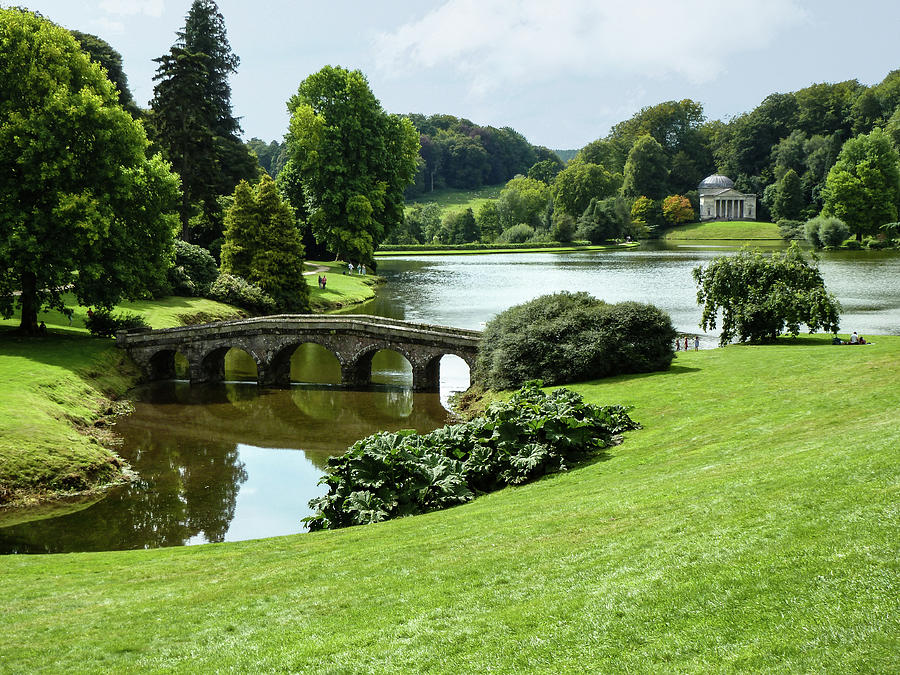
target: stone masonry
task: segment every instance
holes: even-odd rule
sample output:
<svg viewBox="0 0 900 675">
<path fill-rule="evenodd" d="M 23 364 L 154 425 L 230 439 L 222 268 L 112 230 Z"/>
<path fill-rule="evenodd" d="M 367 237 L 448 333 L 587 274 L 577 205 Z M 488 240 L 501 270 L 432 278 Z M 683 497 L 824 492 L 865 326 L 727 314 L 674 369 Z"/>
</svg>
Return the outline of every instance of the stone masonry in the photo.
<svg viewBox="0 0 900 675">
<path fill-rule="evenodd" d="M 290 383 L 290 358 L 296 348 L 305 342 L 319 344 L 333 353 L 341 366 L 342 385 L 352 388 L 364 387 L 370 383 L 372 358 L 377 351 L 387 349 L 401 353 L 412 365 L 414 391 L 437 391 L 439 387 L 439 363 L 442 356 L 452 354 L 461 357 L 473 373 L 481 332 L 415 323 L 364 315 L 275 315 L 270 316 L 158 330 L 122 331 L 117 335 L 117 346 L 124 349 L 141 368 L 148 380 L 170 379 L 175 377 L 175 353 L 183 354 L 189 365 L 189 376 L 192 383 L 223 381 L 225 354 L 233 347 L 247 352 L 256 362 L 259 385 L 286 388 Z"/>
</svg>

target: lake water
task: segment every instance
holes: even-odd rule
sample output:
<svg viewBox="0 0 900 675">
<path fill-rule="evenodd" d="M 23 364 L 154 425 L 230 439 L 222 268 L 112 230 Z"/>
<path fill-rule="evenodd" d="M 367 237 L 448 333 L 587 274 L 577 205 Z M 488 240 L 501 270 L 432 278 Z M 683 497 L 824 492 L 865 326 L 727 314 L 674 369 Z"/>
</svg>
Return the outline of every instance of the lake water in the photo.
<svg viewBox="0 0 900 675">
<path fill-rule="evenodd" d="M 62 516 L 0 529 L 0 552 L 12 553 L 126 549 L 249 539 L 303 532 L 301 519 L 311 513 L 306 503 L 325 489 L 316 484 L 328 457 L 342 452 L 356 440 L 377 431 L 410 428 L 427 431 L 447 423 L 446 401 L 450 393 L 468 387 L 468 371 L 462 360 L 446 356 L 441 365 L 441 394 L 412 394 L 410 364 L 393 352 L 378 353 L 373 364 L 373 391 L 349 392 L 334 385 L 341 379 L 336 359 L 322 348 L 306 344 L 292 359 L 292 379 L 302 383 L 285 390 L 267 390 L 239 380 L 254 378 L 253 364 L 241 352 L 229 356 L 226 375 L 232 382 L 222 385 L 192 387 L 185 382 L 160 383 L 135 390 L 136 412 L 116 425 L 125 442 L 120 452 L 140 474 L 139 482 L 111 491 L 106 498 Z M 475 329 L 507 307 L 547 293 L 563 290 L 586 291 L 609 302 L 628 300 L 651 302 L 668 311 L 680 333 L 697 334 L 700 315 L 691 269 L 733 249 L 727 243 L 700 246 L 650 247 L 607 253 L 523 254 L 394 259 L 381 261 L 378 272 L 388 278 L 377 299 L 349 311 Z M 820 267 L 827 286 L 843 304 L 842 331 L 869 334 L 900 334 L 900 254 L 893 252 L 823 253 Z M 702 347 L 713 348 L 719 335 L 700 333 Z"/>
</svg>

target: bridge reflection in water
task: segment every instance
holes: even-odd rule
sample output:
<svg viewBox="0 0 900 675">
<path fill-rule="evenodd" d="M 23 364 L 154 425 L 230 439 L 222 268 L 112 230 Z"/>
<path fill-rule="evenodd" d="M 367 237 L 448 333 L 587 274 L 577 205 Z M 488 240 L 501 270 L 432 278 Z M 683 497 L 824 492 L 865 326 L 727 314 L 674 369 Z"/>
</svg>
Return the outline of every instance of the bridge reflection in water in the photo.
<svg viewBox="0 0 900 675">
<path fill-rule="evenodd" d="M 291 383 L 291 358 L 299 346 L 311 343 L 319 345 L 333 354 L 340 366 L 341 384 L 349 388 L 366 388 L 372 382 L 372 360 L 379 351 L 389 350 L 402 354 L 411 365 L 413 391 L 435 392 L 439 390 L 441 358 L 446 355 L 458 356 L 468 365 L 471 377 L 481 333 L 477 331 L 415 323 L 366 315 L 319 316 L 315 315 L 278 315 L 256 318 L 150 331 L 130 331 L 118 333 L 117 345 L 127 351 L 144 372 L 148 380 L 174 379 L 176 372 L 176 355 L 180 354 L 186 362 L 188 378 L 192 383 L 219 382 L 225 380 L 225 357 L 231 349 L 239 349 L 247 353 L 256 364 L 258 384 L 266 386 L 285 387 Z"/>
</svg>

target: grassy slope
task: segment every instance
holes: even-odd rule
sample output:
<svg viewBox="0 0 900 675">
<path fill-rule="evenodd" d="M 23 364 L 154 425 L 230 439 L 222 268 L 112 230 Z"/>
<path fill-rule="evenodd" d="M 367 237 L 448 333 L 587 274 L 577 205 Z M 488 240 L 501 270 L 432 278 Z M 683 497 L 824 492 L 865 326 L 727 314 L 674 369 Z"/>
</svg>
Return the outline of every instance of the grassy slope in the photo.
<svg viewBox="0 0 900 675">
<path fill-rule="evenodd" d="M 460 211 L 470 208 L 477 214 L 478 209 L 484 202 L 497 199 L 505 184 L 493 186 L 486 186 L 472 190 L 464 190 L 449 188 L 437 190 L 425 194 L 413 199 L 407 200 L 407 206 L 418 203 L 423 204 L 436 203 L 441 207 L 442 212 L 451 211 Z"/>
<path fill-rule="evenodd" d="M 373 275 L 344 274 L 348 271 L 347 263 L 341 261 L 325 262 L 307 262 L 307 267 L 318 268 L 327 268 L 324 272 L 326 279 L 326 287 L 323 291 L 318 286 L 317 278 L 321 273 L 305 276 L 310 289 L 310 301 L 311 307 L 314 312 L 344 307 L 365 302 L 375 296 L 375 288 L 380 282 L 380 278 Z"/>
<path fill-rule="evenodd" d="M 109 406 L 108 397 L 122 395 L 138 376 L 110 340 L 90 337 L 83 324 L 87 308 L 74 306 L 75 315 L 71 327 L 63 315 L 55 311 L 43 313 L 38 317 L 48 325 L 48 337 L 26 339 L 14 335 L 11 330 L 18 322 L 13 319 L 0 321 L 0 430 L 0 491 L 11 491 L 21 497 L 69 489 L 79 490 L 93 488 L 120 477 L 117 457 L 98 442 L 99 434 L 92 426 Z M 159 300 L 125 303 L 119 308 L 143 314 L 152 326 L 159 328 L 181 325 L 181 316 L 227 317 L 236 314 L 235 308 L 204 299 L 172 297 Z"/>
<path fill-rule="evenodd" d="M 776 224 L 752 221 L 735 221 L 731 222 L 717 222 L 697 223 L 680 226 L 668 230 L 664 236 L 666 240 L 775 240 L 781 241 L 780 233 Z"/>
<path fill-rule="evenodd" d="M 448 511 L 361 528 L 240 543 L 150 551 L 0 558 L 0 588 L 6 609 L 0 617 L 0 662 L 9 670 L 115 671 L 141 669 L 343 672 L 449 672 L 518 671 L 571 672 L 751 670 L 896 672 L 900 665 L 900 572 L 896 550 L 900 529 L 897 407 L 900 403 L 900 338 L 878 338 L 868 347 L 829 346 L 825 337 L 778 345 L 682 353 L 670 372 L 578 385 L 591 400 L 634 404 L 633 415 L 645 424 L 604 460 L 532 485 L 503 491 Z"/>
</svg>

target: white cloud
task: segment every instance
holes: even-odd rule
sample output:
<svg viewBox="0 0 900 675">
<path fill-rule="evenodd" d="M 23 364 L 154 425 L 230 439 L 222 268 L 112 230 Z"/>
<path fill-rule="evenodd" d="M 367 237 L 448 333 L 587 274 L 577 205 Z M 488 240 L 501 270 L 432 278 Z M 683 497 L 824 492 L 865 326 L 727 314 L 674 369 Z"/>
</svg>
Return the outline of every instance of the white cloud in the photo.
<svg viewBox="0 0 900 675">
<path fill-rule="evenodd" d="M 125 26 L 123 22 L 116 20 L 112 20 L 106 17 L 102 17 L 95 19 L 92 23 L 93 25 L 99 28 L 99 32 L 106 35 L 117 34 L 121 34 L 125 32 Z"/>
<path fill-rule="evenodd" d="M 100 4 L 100 8 L 104 11 L 110 14 L 122 16 L 131 15 L 143 15 L 157 18 L 163 15 L 165 7 L 165 0 L 101 0 Z"/>
<path fill-rule="evenodd" d="M 473 94 L 502 89 L 505 84 L 532 83 L 560 78 L 657 77 L 679 76 L 697 84 L 713 80 L 725 70 L 727 60 L 735 54 L 753 52 L 771 43 L 783 31 L 806 17 L 797 0 L 747 0 L 732 4 L 717 0 L 629 0 L 569 0 L 557 3 L 540 0 L 448 0 L 420 19 L 378 36 L 375 41 L 376 61 L 381 71 L 398 76 L 448 67 L 469 80 Z"/>
</svg>

